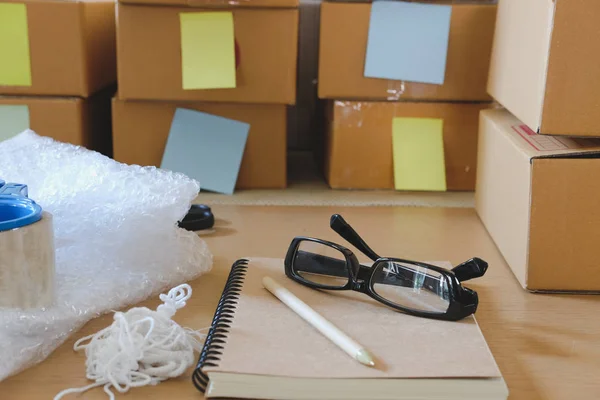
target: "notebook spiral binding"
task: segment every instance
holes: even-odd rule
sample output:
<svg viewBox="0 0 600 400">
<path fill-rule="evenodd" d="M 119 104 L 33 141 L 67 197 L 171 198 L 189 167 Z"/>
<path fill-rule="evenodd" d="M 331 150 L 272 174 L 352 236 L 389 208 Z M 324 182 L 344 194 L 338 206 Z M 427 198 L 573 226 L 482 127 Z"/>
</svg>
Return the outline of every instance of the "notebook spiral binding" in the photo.
<svg viewBox="0 0 600 400">
<path fill-rule="evenodd" d="M 203 371 L 204 367 L 216 367 L 223 350 L 236 308 L 242 286 L 248 267 L 249 260 L 245 259 L 240 259 L 235 262 L 232 267 L 218 304 L 202 350 L 196 367 L 192 375 L 192 379 L 195 387 L 204 394 L 208 384 L 208 375 Z"/>
</svg>

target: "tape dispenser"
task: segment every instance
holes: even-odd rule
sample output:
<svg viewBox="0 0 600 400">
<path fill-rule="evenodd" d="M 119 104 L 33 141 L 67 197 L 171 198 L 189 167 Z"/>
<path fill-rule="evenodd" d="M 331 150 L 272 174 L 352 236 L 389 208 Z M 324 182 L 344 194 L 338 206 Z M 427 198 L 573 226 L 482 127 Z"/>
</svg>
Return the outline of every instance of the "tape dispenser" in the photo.
<svg viewBox="0 0 600 400">
<path fill-rule="evenodd" d="M 55 258 L 54 237 L 51 213 L 43 211 L 42 207 L 33 200 L 29 198 L 27 184 L 10 183 L 0 180 L 0 308 L 17 308 L 21 309 L 42 308 L 52 305 L 54 298 Z"/>
</svg>

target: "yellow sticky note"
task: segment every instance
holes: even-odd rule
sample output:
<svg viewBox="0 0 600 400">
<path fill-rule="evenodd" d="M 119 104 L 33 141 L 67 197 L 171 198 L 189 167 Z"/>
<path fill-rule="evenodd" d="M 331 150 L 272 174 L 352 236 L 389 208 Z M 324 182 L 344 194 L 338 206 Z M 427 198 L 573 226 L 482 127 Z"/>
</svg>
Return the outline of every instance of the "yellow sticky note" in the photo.
<svg viewBox="0 0 600 400">
<path fill-rule="evenodd" d="M 15 86 L 31 86 L 31 73 L 27 13 L 26 5 L 15 3 L 0 3 L 0 85 Z"/>
<path fill-rule="evenodd" d="M 181 47 L 182 57 L 182 81 L 183 89 L 201 89 L 236 88 L 234 29 L 232 12 L 189 12 L 180 14 Z"/>
<path fill-rule="evenodd" d="M 426 191 L 446 191 L 446 183 L 445 162 L 443 142 L 443 120 L 430 118 L 398 118 L 393 119 L 392 127 L 394 172 L 395 188 L 399 190 Z"/>
</svg>

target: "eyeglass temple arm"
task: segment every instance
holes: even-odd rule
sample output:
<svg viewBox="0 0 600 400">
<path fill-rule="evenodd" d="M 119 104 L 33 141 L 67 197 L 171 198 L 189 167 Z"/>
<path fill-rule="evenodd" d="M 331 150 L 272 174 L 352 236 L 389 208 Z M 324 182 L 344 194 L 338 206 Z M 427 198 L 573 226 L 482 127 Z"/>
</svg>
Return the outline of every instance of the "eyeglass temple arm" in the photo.
<svg viewBox="0 0 600 400">
<path fill-rule="evenodd" d="M 341 236 L 364 254 L 370 258 L 371 260 L 376 261 L 379 257 L 365 242 L 355 230 L 344 220 L 342 216 L 338 214 L 331 215 L 330 223 L 330 227 Z"/>
<path fill-rule="evenodd" d="M 459 282 L 465 281 L 483 276 L 487 270 L 488 266 L 488 263 L 481 259 L 476 257 L 460 264 L 454 268 L 452 270 Z"/>
</svg>

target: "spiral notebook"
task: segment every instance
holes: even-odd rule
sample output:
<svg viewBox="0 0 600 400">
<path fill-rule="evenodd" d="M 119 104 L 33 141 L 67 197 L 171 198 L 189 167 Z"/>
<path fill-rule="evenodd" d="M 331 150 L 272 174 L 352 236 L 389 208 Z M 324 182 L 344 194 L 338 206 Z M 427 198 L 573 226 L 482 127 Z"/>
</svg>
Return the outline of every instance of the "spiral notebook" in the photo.
<svg viewBox="0 0 600 400">
<path fill-rule="evenodd" d="M 237 260 L 232 267 L 197 366 L 193 374 L 194 385 L 208 398 L 297 399 L 368 399 L 372 400 L 397 399 L 507 399 L 508 391 L 500 372 L 474 317 L 455 322 L 440 321 L 410 316 L 391 309 L 357 292 L 329 292 L 316 290 L 300 285 L 286 277 L 282 259 L 251 258 Z M 261 283 L 263 276 L 270 276 L 370 351 L 376 358 L 377 368 L 366 367 L 351 358 L 266 290 Z M 447 268 L 447 263 L 434 263 Z"/>
</svg>

